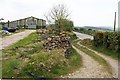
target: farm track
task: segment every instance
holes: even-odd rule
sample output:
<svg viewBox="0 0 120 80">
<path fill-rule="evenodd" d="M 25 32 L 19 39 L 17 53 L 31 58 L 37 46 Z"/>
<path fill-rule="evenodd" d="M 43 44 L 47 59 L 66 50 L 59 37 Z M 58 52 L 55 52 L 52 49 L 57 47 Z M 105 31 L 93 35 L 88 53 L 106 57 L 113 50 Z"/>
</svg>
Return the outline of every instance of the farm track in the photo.
<svg viewBox="0 0 120 80">
<path fill-rule="evenodd" d="M 82 45 L 82 43 L 81 45 L 79 41 L 78 44 L 79 45 L 86 48 L 87 49 L 93 52 L 101 57 L 105 60 L 107 61 L 107 62 L 110 66 L 112 70 L 112 77 L 114 78 L 118 78 L 118 60 L 116 60 L 110 57 L 98 52 L 87 47 Z"/>
<path fill-rule="evenodd" d="M 83 65 L 79 70 L 71 74 L 70 74 L 67 76 L 65 77 L 72 78 L 112 78 L 111 73 L 110 75 L 107 71 L 103 71 L 103 69 L 102 65 L 101 65 L 96 61 L 88 55 L 85 53 L 81 51 L 77 48 L 74 46 L 73 45 L 74 50 L 75 48 L 76 50 L 82 57 L 82 61 L 83 61 L 82 65 Z"/>
<path fill-rule="evenodd" d="M 26 37 L 30 34 L 36 31 L 34 30 L 25 30 L 25 31 L 11 35 L 12 36 L 7 36 L 3 38 L 0 38 L 0 46 L 1 44 L 0 50 L 5 48 L 20 40 Z"/>
<path fill-rule="evenodd" d="M 84 47 L 89 50 L 93 52 L 104 59 L 108 63 L 110 68 L 111 68 L 112 74 L 112 76 L 110 73 L 106 72 L 103 71 L 105 70 L 102 70 L 103 67 L 93 59 L 85 53 L 81 51 L 77 48 L 73 46 L 76 50 L 82 57 L 83 61 L 83 67 L 82 67 L 77 71 L 71 74 L 70 74 L 67 76 L 65 77 L 76 78 L 118 78 L 118 60 L 116 60 L 110 57 L 103 54 L 99 53 L 98 52 L 88 48 L 88 47 L 81 45 L 79 41 L 77 44 L 83 47 Z M 85 35 L 81 33 L 74 32 L 77 36 L 78 38 L 83 40 L 84 39 L 88 38 L 93 39 L 93 37 L 88 35 Z"/>
<path fill-rule="evenodd" d="M 84 47 L 89 50 L 100 56 L 107 61 L 107 64 L 108 62 L 110 66 L 109 66 L 112 70 L 112 75 L 105 71 L 103 69 L 102 65 L 101 65 L 96 61 L 88 55 L 80 50 L 74 46 L 72 47 L 82 56 L 82 60 L 83 62 L 82 61 L 83 66 L 77 71 L 72 73 L 67 76 L 64 77 L 75 78 L 118 78 L 118 60 L 115 60 L 110 57 L 103 54 L 99 53 L 98 52 L 91 49 L 85 46 L 80 44 L 80 42 L 77 43 L 77 44 L 83 47 Z M 34 32 L 36 31 L 34 30 L 24 30 L 26 31 L 22 32 L 9 36 L 3 38 L 1 39 L 0 37 L 0 42 L 2 42 L 2 48 L 0 46 L 0 49 L 4 48 L 9 46 L 18 41 L 21 39 L 25 38 L 25 37 Z M 87 35 L 86 37 L 84 34 L 84 37 L 82 37 L 82 39 L 87 38 L 92 38 L 90 35 L 90 37 Z M 79 36 L 83 36 L 82 35 L 83 34 L 79 35 L 78 36 L 78 32 L 77 34 L 78 38 Z"/>
</svg>

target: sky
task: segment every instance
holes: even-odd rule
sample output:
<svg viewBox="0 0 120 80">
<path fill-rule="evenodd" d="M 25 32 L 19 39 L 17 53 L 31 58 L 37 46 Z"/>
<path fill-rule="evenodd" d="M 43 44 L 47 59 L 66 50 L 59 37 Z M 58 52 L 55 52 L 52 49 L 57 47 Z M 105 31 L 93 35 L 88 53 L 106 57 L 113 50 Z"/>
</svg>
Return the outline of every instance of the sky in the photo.
<svg viewBox="0 0 120 80">
<path fill-rule="evenodd" d="M 114 22 L 114 16 L 115 12 L 118 12 L 118 3 L 120 0 L 0 0 L 0 18 L 4 18 L 4 21 L 8 21 L 9 20 L 11 21 L 20 19 L 32 16 L 43 19 L 45 19 L 45 17 L 44 15 L 49 12 L 50 9 L 54 6 L 60 4 L 65 4 L 70 13 L 70 18 L 74 23 L 75 26 L 112 26 L 113 28 Z M 118 13 L 117 14 L 118 16 Z"/>
</svg>

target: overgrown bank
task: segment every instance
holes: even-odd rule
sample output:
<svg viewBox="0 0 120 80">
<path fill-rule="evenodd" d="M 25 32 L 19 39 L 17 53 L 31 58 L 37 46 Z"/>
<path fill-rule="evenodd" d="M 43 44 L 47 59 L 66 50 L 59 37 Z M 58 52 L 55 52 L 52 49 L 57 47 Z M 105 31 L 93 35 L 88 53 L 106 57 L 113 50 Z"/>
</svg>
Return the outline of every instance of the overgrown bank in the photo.
<svg viewBox="0 0 120 80">
<path fill-rule="evenodd" d="M 102 46 L 97 46 L 97 47 L 93 45 L 95 43 L 91 40 L 89 39 L 85 39 L 80 42 L 80 43 L 87 47 L 89 47 L 89 48 L 104 54 L 113 58 L 116 59 L 120 60 L 120 57 L 119 52 L 113 51 L 106 48 Z"/>
<path fill-rule="evenodd" d="M 120 60 L 120 53 L 119 55 L 120 51 L 120 32 L 97 32 L 95 33 L 94 34 L 94 39 L 93 40 L 87 39 L 82 40 L 80 43 L 83 44 L 83 45 L 88 47 L 94 50 L 104 54 L 112 57 L 112 58 Z"/>
<path fill-rule="evenodd" d="M 65 58 L 64 55 L 63 50 L 61 49 L 56 49 L 48 51 L 45 50 L 43 45 L 44 41 L 40 41 L 37 39 L 41 37 L 41 35 L 40 34 L 34 33 L 24 39 L 3 50 L 3 54 L 2 75 L 3 78 L 35 78 L 48 77 L 46 78 L 53 77 L 61 77 L 59 76 L 64 75 L 72 72 L 78 69 L 81 65 L 81 58 L 79 54 L 72 48 L 72 54 L 69 58 Z"/>
</svg>

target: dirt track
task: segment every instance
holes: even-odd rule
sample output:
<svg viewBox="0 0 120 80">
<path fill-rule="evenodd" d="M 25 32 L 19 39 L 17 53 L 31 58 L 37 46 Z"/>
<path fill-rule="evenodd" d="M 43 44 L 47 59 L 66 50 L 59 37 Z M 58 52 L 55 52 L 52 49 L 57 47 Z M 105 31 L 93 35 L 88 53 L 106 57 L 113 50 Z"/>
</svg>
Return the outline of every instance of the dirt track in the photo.
<svg viewBox="0 0 120 80">
<path fill-rule="evenodd" d="M 92 51 L 96 54 L 97 54 L 107 61 L 110 66 L 108 67 L 111 67 L 112 71 L 112 75 L 108 75 L 110 74 L 104 72 L 104 71 L 101 70 L 101 66 L 89 56 L 85 54 L 85 53 L 74 47 L 77 51 L 83 58 L 83 67 L 81 68 L 76 72 L 75 72 L 72 74 L 66 77 L 77 78 L 118 78 L 118 60 L 116 60 L 112 58 L 101 53 L 97 53 L 99 52 L 93 50 L 86 47 L 87 49 Z M 78 38 L 83 40 L 84 39 L 88 38 L 93 39 L 93 37 L 85 34 L 74 32 L 77 36 Z M 79 45 L 84 47 L 86 46 L 84 46 L 79 43 Z"/>
<path fill-rule="evenodd" d="M 112 77 L 117 78 L 118 78 L 118 60 L 116 60 L 110 57 L 98 52 L 94 50 L 90 49 L 89 48 L 84 46 L 79 43 L 78 42 L 79 45 L 84 47 L 98 55 L 105 59 L 109 64 L 112 70 Z"/>
<path fill-rule="evenodd" d="M 0 38 L 0 46 L 1 44 L 0 50 L 5 48 L 6 47 L 7 47 L 20 40 L 26 37 L 30 34 L 36 31 L 34 30 L 25 30 L 25 31 L 11 35 L 12 36 L 7 36 L 3 38 Z"/>
<path fill-rule="evenodd" d="M 82 57 L 83 62 L 83 66 L 77 71 L 66 77 L 73 78 L 113 78 L 110 76 L 112 75 L 107 72 L 108 71 L 103 71 L 103 67 L 96 61 L 89 56 L 85 53 L 81 51 L 75 47 L 73 45 L 73 48 L 77 50 L 77 51 Z"/>
</svg>

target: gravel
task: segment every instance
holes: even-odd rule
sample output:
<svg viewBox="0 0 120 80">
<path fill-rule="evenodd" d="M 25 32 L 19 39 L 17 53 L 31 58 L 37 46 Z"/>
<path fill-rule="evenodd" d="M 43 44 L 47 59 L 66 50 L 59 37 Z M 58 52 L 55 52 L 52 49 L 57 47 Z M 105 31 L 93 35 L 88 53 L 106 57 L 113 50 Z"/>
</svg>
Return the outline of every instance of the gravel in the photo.
<svg viewBox="0 0 120 80">
<path fill-rule="evenodd" d="M 75 47 L 73 45 L 73 49 L 74 47 L 81 56 L 82 56 L 83 64 L 83 65 L 80 69 L 73 73 L 68 75 L 69 76 L 65 76 L 65 77 L 72 78 L 112 78 L 111 75 L 112 74 L 110 74 L 106 71 L 101 70 L 104 68 L 102 66 L 89 56 L 85 53 L 81 51 Z"/>
<path fill-rule="evenodd" d="M 118 78 L 118 60 L 116 60 L 108 56 L 98 52 L 87 47 L 82 45 L 79 43 L 79 45 L 80 45 L 91 51 L 92 51 L 106 60 L 109 64 L 112 70 L 112 77 L 114 78 Z"/>
<path fill-rule="evenodd" d="M 87 49 L 92 51 L 100 56 L 106 60 L 110 66 L 112 70 L 112 75 L 108 74 L 108 73 L 103 71 L 101 66 L 95 61 L 90 57 L 76 48 L 74 47 L 83 58 L 83 66 L 85 67 L 80 68 L 77 72 L 73 73 L 73 75 L 72 76 L 68 76 L 68 77 L 79 78 L 118 78 L 118 60 L 116 60 L 108 56 L 101 53 L 98 53 L 98 52 L 88 48 L 89 47 L 86 47 Z M 76 32 L 74 32 L 77 36 L 78 38 L 84 40 L 82 39 L 90 38 L 88 39 L 93 39 L 93 36 L 88 35 Z M 80 43 L 79 45 L 81 45 Z"/>
<path fill-rule="evenodd" d="M 26 37 L 30 34 L 36 31 L 37 30 L 25 30 L 25 31 L 11 35 L 12 36 L 7 36 L 3 38 L 0 38 L 0 45 L 2 45 L 0 48 L 0 50 L 5 48 L 6 47 L 7 47 L 20 40 Z"/>
</svg>

